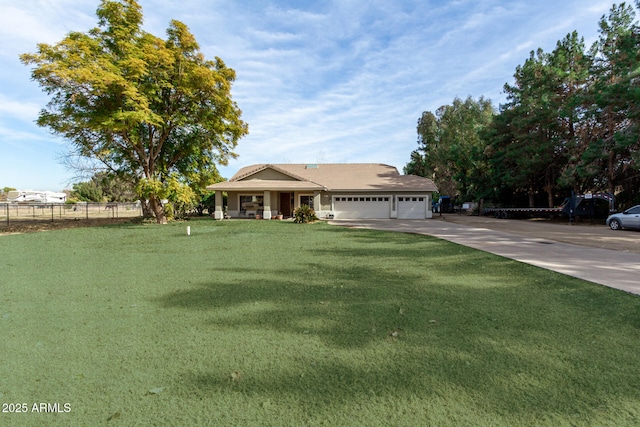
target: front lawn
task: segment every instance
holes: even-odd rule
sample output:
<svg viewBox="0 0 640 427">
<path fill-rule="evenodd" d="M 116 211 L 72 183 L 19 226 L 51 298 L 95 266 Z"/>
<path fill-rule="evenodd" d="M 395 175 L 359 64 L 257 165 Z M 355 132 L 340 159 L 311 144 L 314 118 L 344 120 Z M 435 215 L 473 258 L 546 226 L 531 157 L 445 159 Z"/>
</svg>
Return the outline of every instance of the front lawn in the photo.
<svg viewBox="0 0 640 427">
<path fill-rule="evenodd" d="M 212 221 L 208 219 L 168 225 L 125 225 L 0 236 L 0 399 L 0 425 L 212 425 L 347 425 L 555 426 L 638 425 L 640 421 L 640 297 L 631 295 L 425 236 L 331 227 L 323 223 L 304 225 L 275 221 Z M 16 404 L 28 407 L 27 413 L 15 413 Z M 58 412 L 34 412 L 43 407 Z"/>
</svg>

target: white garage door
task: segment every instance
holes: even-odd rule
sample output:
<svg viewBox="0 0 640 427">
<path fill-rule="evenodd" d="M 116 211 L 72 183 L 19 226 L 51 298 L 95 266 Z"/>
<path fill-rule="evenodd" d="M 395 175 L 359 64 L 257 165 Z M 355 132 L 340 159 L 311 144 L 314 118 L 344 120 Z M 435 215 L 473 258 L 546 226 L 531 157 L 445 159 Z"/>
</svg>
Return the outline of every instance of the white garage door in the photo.
<svg viewBox="0 0 640 427">
<path fill-rule="evenodd" d="M 397 198 L 398 218 L 401 219 L 426 219 L 426 211 L 428 198 L 425 196 L 405 196 Z"/>
<path fill-rule="evenodd" d="M 352 196 L 341 197 L 334 197 L 334 215 L 336 219 L 371 219 L 390 218 L 390 197 Z"/>
</svg>

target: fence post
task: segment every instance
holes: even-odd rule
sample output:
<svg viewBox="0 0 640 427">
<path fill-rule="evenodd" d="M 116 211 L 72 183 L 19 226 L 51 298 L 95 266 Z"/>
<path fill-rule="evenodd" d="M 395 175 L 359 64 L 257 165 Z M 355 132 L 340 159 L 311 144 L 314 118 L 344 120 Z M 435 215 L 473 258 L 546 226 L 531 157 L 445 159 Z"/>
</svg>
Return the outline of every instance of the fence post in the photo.
<svg viewBox="0 0 640 427">
<path fill-rule="evenodd" d="M 9 216 L 10 208 L 9 210 L 9 205 L 7 202 L 6 206 L 7 222 L 7 227 L 9 227 L 10 223 Z"/>
<path fill-rule="evenodd" d="M 88 207 L 89 207 L 89 203 L 88 201 L 85 205 L 86 216 L 86 220 L 90 219 L 89 218 Z"/>
<path fill-rule="evenodd" d="M 51 204 L 51 222 L 54 222 L 54 206 L 55 205 Z"/>
</svg>

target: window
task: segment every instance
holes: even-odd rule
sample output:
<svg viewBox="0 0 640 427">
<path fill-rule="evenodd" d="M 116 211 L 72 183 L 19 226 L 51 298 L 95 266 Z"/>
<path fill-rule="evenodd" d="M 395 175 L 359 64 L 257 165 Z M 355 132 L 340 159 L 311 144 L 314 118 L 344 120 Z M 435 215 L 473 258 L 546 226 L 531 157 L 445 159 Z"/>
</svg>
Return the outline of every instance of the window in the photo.
<svg viewBox="0 0 640 427">
<path fill-rule="evenodd" d="M 314 197 L 311 195 L 301 195 L 300 198 L 300 205 L 307 205 L 312 209 L 314 209 Z"/>
<path fill-rule="evenodd" d="M 338 202 L 389 202 L 391 198 L 387 197 L 345 197 L 337 196 L 333 199 Z"/>
<path fill-rule="evenodd" d="M 640 214 L 640 207 L 635 207 L 630 209 L 626 212 L 629 214 Z"/>
</svg>

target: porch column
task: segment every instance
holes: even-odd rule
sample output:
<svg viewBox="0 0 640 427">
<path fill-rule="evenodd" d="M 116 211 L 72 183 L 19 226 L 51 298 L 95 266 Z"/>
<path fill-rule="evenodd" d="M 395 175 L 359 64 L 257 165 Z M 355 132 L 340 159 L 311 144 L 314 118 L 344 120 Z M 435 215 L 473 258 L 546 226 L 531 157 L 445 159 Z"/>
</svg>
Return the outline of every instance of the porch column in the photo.
<svg viewBox="0 0 640 427">
<path fill-rule="evenodd" d="M 222 220 L 224 218 L 223 207 L 223 197 L 222 192 L 221 190 L 217 190 L 216 192 L 215 190 L 215 202 L 214 219 L 218 220 Z"/>
<path fill-rule="evenodd" d="M 269 191 L 264 191 L 263 206 L 264 211 L 263 214 L 263 218 L 266 219 L 271 219 L 272 216 L 271 211 L 271 192 Z"/>
</svg>

